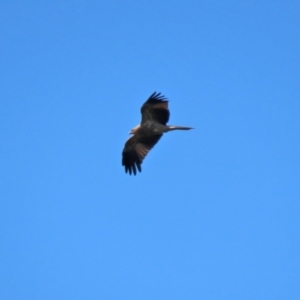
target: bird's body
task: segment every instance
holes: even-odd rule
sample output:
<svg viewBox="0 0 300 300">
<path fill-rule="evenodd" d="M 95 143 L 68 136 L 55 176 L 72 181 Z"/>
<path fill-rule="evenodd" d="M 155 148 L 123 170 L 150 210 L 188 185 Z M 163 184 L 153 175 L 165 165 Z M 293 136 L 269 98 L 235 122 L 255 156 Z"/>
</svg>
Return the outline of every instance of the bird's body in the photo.
<svg viewBox="0 0 300 300">
<path fill-rule="evenodd" d="M 168 109 L 168 100 L 159 93 L 154 92 L 143 105 L 141 108 L 142 119 L 141 124 L 132 129 L 129 133 L 134 135 L 129 138 L 125 144 L 122 154 L 122 164 L 125 168 L 126 173 L 132 174 L 136 175 L 137 170 L 141 172 L 141 165 L 144 158 L 156 143 L 157 143 L 164 133 L 173 130 L 187 130 L 192 129 L 191 127 L 177 126 L 166 125 L 169 120 L 170 113 Z"/>
</svg>

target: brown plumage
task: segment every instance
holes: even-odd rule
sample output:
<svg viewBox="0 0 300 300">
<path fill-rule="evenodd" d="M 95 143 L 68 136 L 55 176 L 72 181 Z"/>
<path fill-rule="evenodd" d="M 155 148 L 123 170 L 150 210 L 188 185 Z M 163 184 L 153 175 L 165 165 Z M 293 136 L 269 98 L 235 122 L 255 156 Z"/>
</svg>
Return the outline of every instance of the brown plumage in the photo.
<svg viewBox="0 0 300 300">
<path fill-rule="evenodd" d="M 170 114 L 168 107 L 168 100 L 160 93 L 154 92 L 143 105 L 141 108 L 142 119 L 141 124 L 132 129 L 129 133 L 134 135 L 126 141 L 122 154 L 122 164 L 125 168 L 125 172 L 127 173 L 136 175 L 137 171 L 141 172 L 141 164 L 148 153 L 159 140 L 162 137 L 163 133 L 173 130 L 187 130 L 192 129 L 191 127 L 177 126 L 173 126 L 167 125 Z"/>
</svg>

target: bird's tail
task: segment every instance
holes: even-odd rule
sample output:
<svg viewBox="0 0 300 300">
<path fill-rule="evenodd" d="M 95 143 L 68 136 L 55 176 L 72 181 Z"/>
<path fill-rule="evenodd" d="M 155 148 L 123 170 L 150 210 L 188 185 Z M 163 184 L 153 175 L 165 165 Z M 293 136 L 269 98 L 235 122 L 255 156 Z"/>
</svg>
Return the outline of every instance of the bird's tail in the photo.
<svg viewBox="0 0 300 300">
<path fill-rule="evenodd" d="M 169 127 L 168 125 L 169 131 L 174 130 L 187 130 L 194 129 L 192 127 L 178 126 L 169 125 Z"/>
</svg>

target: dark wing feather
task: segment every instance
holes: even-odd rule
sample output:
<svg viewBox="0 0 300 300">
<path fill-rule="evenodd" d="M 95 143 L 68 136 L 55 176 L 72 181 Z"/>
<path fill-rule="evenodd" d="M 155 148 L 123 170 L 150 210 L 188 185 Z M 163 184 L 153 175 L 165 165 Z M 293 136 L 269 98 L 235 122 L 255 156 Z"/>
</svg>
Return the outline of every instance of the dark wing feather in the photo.
<svg viewBox="0 0 300 300">
<path fill-rule="evenodd" d="M 132 173 L 136 176 L 137 170 L 141 173 L 141 165 L 144 159 L 148 153 L 159 140 L 162 135 L 142 136 L 135 135 L 130 138 L 126 141 L 122 154 L 122 164 L 125 168 L 125 173 L 129 172 L 130 176 Z"/>
<path fill-rule="evenodd" d="M 154 92 L 143 105 L 141 108 L 142 119 L 141 124 L 145 123 L 145 122 L 150 120 L 155 121 L 161 124 L 166 125 L 166 124 L 169 120 L 170 113 L 168 109 L 168 102 L 167 98 L 159 93 Z"/>
</svg>

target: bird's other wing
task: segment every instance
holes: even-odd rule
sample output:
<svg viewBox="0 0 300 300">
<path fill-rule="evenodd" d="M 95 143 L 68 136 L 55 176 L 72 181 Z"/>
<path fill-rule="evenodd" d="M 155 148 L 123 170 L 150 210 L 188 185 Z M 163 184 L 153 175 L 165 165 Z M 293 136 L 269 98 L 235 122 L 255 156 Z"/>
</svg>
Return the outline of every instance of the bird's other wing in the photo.
<svg viewBox="0 0 300 300">
<path fill-rule="evenodd" d="M 122 164 L 125 168 L 125 173 L 129 172 L 130 176 L 132 173 L 136 176 L 137 170 L 141 173 L 141 165 L 144 159 L 148 153 L 159 140 L 162 135 L 140 136 L 135 135 L 130 138 L 126 141 L 122 154 Z"/>
<path fill-rule="evenodd" d="M 166 125 L 166 124 L 169 120 L 170 113 L 168 107 L 168 102 L 167 98 L 159 93 L 154 92 L 143 105 L 141 108 L 142 119 L 141 124 L 145 123 L 145 122 L 150 120 L 155 121 L 161 124 Z"/>
</svg>

